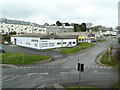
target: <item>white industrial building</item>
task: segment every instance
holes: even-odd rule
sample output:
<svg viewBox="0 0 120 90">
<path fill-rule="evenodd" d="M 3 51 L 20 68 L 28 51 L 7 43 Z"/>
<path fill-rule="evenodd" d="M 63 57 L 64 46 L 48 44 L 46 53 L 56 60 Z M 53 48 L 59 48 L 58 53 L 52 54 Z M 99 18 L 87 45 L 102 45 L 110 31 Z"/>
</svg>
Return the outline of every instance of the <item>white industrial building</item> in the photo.
<svg viewBox="0 0 120 90">
<path fill-rule="evenodd" d="M 42 25 L 41 25 L 34 23 L 23 21 L 17 20 L 13 20 L 4 18 L 0 18 L 0 32 L 2 32 L 2 34 L 8 34 L 16 32 L 17 34 L 32 33 L 40 33 L 45 34 L 46 32 L 46 28 Z"/>
<path fill-rule="evenodd" d="M 11 40 L 12 44 L 25 47 L 31 48 L 39 50 L 49 49 L 63 47 L 71 46 L 72 47 L 77 45 L 77 39 L 73 37 L 74 38 L 67 36 L 68 37 L 63 37 L 62 35 L 62 37 L 55 35 L 48 34 L 50 35 L 46 34 L 26 34 L 22 35 L 19 35 L 11 37 Z"/>
</svg>

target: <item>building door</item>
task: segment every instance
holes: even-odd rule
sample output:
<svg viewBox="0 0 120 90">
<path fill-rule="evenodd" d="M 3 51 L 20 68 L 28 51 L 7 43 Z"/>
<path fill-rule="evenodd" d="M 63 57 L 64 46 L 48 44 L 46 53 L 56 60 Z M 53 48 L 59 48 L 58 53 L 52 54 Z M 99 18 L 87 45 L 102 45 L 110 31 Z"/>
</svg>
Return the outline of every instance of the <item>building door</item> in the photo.
<svg viewBox="0 0 120 90">
<path fill-rule="evenodd" d="M 14 43 L 16 46 L 16 38 L 14 38 Z"/>
</svg>

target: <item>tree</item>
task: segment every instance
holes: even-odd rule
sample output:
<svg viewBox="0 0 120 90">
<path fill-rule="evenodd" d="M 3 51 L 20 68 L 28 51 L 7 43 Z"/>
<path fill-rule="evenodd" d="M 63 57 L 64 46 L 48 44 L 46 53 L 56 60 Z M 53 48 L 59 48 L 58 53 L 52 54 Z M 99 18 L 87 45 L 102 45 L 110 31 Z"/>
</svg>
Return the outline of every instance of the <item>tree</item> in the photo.
<svg viewBox="0 0 120 90">
<path fill-rule="evenodd" d="M 78 24 L 74 24 L 74 32 L 77 32 L 78 30 Z"/>
<path fill-rule="evenodd" d="M 80 30 L 84 32 L 87 30 L 86 25 L 86 23 L 82 23 L 80 27 Z"/>
<path fill-rule="evenodd" d="M 120 31 L 120 26 L 116 26 L 115 29 L 119 31 Z"/>
<path fill-rule="evenodd" d="M 71 25 L 67 22 L 66 21 L 65 26 L 69 26 Z"/>
<path fill-rule="evenodd" d="M 60 21 L 56 21 L 56 25 L 58 26 L 62 26 L 62 23 Z"/>
</svg>

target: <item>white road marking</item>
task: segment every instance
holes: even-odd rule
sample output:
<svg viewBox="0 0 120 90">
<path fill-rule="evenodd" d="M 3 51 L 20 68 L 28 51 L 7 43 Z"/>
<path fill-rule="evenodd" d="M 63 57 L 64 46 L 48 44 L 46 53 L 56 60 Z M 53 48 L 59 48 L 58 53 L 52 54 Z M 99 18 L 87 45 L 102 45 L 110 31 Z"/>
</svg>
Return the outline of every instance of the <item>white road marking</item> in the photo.
<svg viewBox="0 0 120 90">
<path fill-rule="evenodd" d="M 21 75 L 18 75 L 10 79 L 2 81 L 3 82 L 9 81 L 14 79 L 20 76 Z"/>
<path fill-rule="evenodd" d="M 99 68 L 103 68 L 101 65 Z"/>
<path fill-rule="evenodd" d="M 106 68 L 109 69 L 113 69 L 110 67 Z"/>
<path fill-rule="evenodd" d="M 90 66 L 93 68 L 94 68 L 94 66 Z"/>
<path fill-rule="evenodd" d="M 44 75 L 47 75 L 49 73 L 44 73 Z"/>
<path fill-rule="evenodd" d="M 28 76 L 35 74 L 39 74 L 37 73 L 29 73 L 27 76 Z"/>
<path fill-rule="evenodd" d="M 42 90 L 41 89 L 46 87 L 47 85 L 47 83 L 45 83 L 43 84 L 36 89 L 36 90 L 40 90 L 38 89 Z"/>
<path fill-rule="evenodd" d="M 107 67 L 102 67 L 105 68 Z"/>
<path fill-rule="evenodd" d="M 97 68 L 98 68 L 98 66 L 94 67 Z"/>
<path fill-rule="evenodd" d="M 3 80 L 9 76 L 5 76 L 1 79 Z"/>
<path fill-rule="evenodd" d="M 95 70 L 94 72 L 96 73 L 98 71 Z"/>
</svg>

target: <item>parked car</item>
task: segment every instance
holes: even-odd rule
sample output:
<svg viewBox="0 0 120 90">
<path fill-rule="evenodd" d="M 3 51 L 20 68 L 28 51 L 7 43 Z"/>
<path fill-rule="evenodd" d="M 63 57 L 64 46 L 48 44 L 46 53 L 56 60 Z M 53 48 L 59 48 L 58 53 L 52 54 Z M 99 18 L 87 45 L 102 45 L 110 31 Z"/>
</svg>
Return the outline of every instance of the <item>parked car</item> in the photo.
<svg viewBox="0 0 120 90">
<path fill-rule="evenodd" d="M 8 45 L 9 43 L 10 42 L 4 41 L 3 44 Z"/>
</svg>

